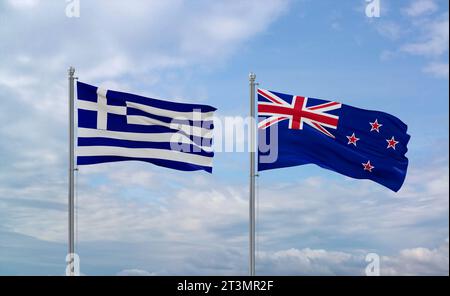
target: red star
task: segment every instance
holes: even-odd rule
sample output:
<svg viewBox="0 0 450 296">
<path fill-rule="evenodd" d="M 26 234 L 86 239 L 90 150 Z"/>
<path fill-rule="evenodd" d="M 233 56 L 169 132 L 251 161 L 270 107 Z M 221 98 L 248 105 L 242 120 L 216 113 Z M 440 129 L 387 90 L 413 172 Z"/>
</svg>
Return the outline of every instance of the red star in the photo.
<svg viewBox="0 0 450 296">
<path fill-rule="evenodd" d="M 364 171 L 367 171 L 372 172 L 372 171 L 375 167 L 371 165 L 370 160 L 366 163 L 362 163 L 363 167 L 364 167 Z"/>
<path fill-rule="evenodd" d="M 347 137 L 349 141 L 348 140 L 348 145 L 353 144 L 355 147 L 357 142 L 358 141 L 360 140 L 360 138 L 357 138 L 355 135 L 355 133 L 354 133 L 350 136 L 345 136 Z"/>
<path fill-rule="evenodd" d="M 375 131 L 379 133 L 379 129 L 382 125 L 383 124 L 379 124 L 377 119 L 376 118 L 375 122 L 369 122 L 371 126 L 371 132 L 375 130 Z"/>
<path fill-rule="evenodd" d="M 396 141 L 393 136 L 391 139 L 386 139 L 386 140 L 388 143 L 388 145 L 386 149 L 393 148 L 394 150 L 396 149 L 396 145 L 400 142 L 398 141 Z"/>
</svg>

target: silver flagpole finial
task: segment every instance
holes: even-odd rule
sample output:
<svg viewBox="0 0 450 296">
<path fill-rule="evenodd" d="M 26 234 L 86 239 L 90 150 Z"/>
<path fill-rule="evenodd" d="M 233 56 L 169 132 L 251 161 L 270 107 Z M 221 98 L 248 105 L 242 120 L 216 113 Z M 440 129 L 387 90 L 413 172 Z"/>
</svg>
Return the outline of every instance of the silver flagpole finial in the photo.
<svg viewBox="0 0 450 296">
<path fill-rule="evenodd" d="M 75 72 L 75 68 L 71 66 L 70 68 L 69 66 L 68 72 L 69 76 L 74 76 Z"/>
</svg>

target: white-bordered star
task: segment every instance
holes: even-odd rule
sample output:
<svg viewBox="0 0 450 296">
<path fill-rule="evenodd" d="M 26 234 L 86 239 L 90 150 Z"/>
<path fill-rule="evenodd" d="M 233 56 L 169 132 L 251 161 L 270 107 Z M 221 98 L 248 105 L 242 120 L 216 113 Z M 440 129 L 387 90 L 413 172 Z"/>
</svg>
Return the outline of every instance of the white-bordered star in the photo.
<svg viewBox="0 0 450 296">
<path fill-rule="evenodd" d="M 373 122 L 369 122 L 371 126 L 371 131 L 370 129 L 371 133 L 373 131 L 379 132 L 378 133 L 380 132 L 379 129 L 379 128 L 383 125 L 379 123 L 377 119 Z"/>
<path fill-rule="evenodd" d="M 391 139 L 386 139 L 386 140 L 388 143 L 388 145 L 386 149 L 387 149 L 391 148 L 395 150 L 396 148 L 396 146 L 399 142 L 400 141 L 396 141 L 393 135 Z"/>
<path fill-rule="evenodd" d="M 350 136 L 346 136 L 348 139 L 348 145 L 353 144 L 355 146 L 357 146 L 357 141 L 361 140 L 359 139 L 361 138 L 357 138 L 355 135 L 355 133 L 354 133 Z"/>
<path fill-rule="evenodd" d="M 363 167 L 364 167 L 364 171 L 373 172 L 371 171 L 375 168 L 370 162 L 370 161 L 369 159 L 367 163 L 362 163 Z"/>
</svg>

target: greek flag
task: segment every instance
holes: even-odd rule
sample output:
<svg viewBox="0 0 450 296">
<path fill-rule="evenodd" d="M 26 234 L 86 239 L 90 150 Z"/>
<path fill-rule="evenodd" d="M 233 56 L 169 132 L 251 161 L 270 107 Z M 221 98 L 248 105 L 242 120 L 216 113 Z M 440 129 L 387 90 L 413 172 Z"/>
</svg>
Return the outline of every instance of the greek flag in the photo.
<svg viewBox="0 0 450 296">
<path fill-rule="evenodd" d="M 154 99 L 100 88 L 77 81 L 77 105 L 78 115 L 77 144 L 76 152 L 77 158 L 77 165 L 89 165 L 101 163 L 132 160 L 148 162 L 160 166 L 183 171 L 203 170 L 212 173 L 212 160 L 214 155 L 212 148 L 213 122 L 212 118 L 215 108 L 205 105 L 179 103 Z"/>
</svg>

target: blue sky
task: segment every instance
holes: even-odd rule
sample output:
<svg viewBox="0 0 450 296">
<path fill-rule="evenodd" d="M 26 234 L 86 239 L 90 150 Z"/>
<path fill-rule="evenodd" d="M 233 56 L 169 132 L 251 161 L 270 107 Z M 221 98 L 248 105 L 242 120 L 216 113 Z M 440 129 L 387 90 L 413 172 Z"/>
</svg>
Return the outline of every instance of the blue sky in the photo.
<svg viewBox="0 0 450 296">
<path fill-rule="evenodd" d="M 305 166 L 266 172 L 258 178 L 257 274 L 364 275 L 366 254 L 374 252 L 381 257 L 381 274 L 392 275 L 420 274 L 448 274 L 449 160 L 448 0 L 381 0 L 380 18 L 368 18 L 365 14 L 366 2 L 362 0 L 342 1 L 283 0 L 251 1 L 80 1 L 80 18 L 68 18 L 65 13 L 67 2 L 44 0 L 9 0 L 0 2 L 0 97 L 2 102 L 0 117 L 4 123 L 0 128 L 0 275 L 64 274 L 67 230 L 67 67 L 73 64 L 81 81 L 110 88 L 154 97 L 209 104 L 217 107 L 219 117 L 248 115 L 248 72 L 255 72 L 261 87 L 287 93 L 338 100 L 349 105 L 391 113 L 408 124 L 411 137 L 408 155 L 410 163 L 407 179 L 401 191 L 395 194 L 375 183 L 350 179 L 313 166 Z M 222 275 L 247 273 L 248 217 L 248 155 L 244 153 L 216 153 L 213 174 L 176 172 L 142 163 L 105 164 L 81 169 L 78 174 L 77 249 L 81 259 L 81 273 L 89 275 L 168 275 L 181 274 Z"/>
</svg>

